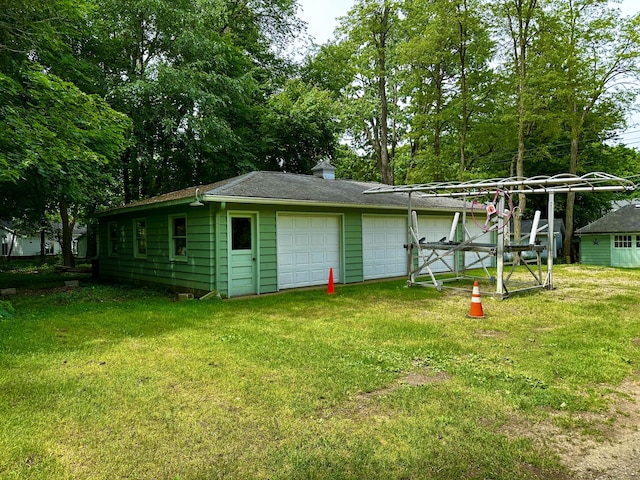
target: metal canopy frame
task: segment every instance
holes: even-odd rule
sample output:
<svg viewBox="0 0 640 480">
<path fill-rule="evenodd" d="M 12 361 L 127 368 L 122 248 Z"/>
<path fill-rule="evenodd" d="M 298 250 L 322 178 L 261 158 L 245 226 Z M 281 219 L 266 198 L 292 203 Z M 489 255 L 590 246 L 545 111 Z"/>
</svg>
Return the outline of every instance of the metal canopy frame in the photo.
<svg viewBox="0 0 640 480">
<path fill-rule="evenodd" d="M 560 174 L 553 176 L 515 177 L 474 180 L 459 182 L 442 182 L 397 186 L 386 186 L 375 187 L 365 191 L 365 194 L 406 192 L 405 193 L 419 192 L 425 196 L 432 197 L 443 196 L 447 197 L 464 196 L 475 196 L 494 192 L 500 189 L 508 190 L 512 194 L 532 194 L 611 191 L 632 191 L 636 189 L 636 185 L 628 179 L 601 172 L 593 172 L 580 176 L 569 174 Z"/>
<path fill-rule="evenodd" d="M 546 273 L 543 278 L 541 253 L 545 248 L 535 242 L 536 234 L 546 230 L 549 248 L 554 244 L 554 218 L 555 194 L 574 192 L 620 192 L 636 190 L 636 185 L 628 179 L 601 172 L 593 172 L 580 176 L 569 174 L 561 174 L 553 176 L 515 177 L 457 182 L 443 182 L 396 186 L 380 186 L 366 190 L 364 194 L 408 193 L 408 234 L 407 255 L 408 285 L 434 286 L 441 291 L 443 282 L 467 278 L 464 253 L 461 273 L 458 267 L 456 252 L 474 252 L 477 258 L 471 265 L 480 264 L 491 281 L 496 283 L 494 296 L 503 299 L 516 292 L 534 289 L 553 289 L 553 249 L 548 251 Z M 412 209 L 411 198 L 414 193 L 424 197 L 461 197 L 464 201 L 462 211 L 462 241 L 454 241 L 454 234 L 460 214 L 456 212 L 448 241 L 422 243 L 417 232 L 417 217 Z M 516 194 L 548 194 L 547 227 L 536 228 L 541 213 L 537 211 L 528 245 L 509 245 L 509 235 L 505 226 L 505 196 Z M 492 230 L 496 232 L 496 242 L 491 244 L 474 242 L 482 235 L 471 236 L 466 228 L 467 198 L 484 196 L 492 193 L 497 204 L 489 214 L 497 212 L 496 224 Z M 524 265 L 533 278 L 533 283 L 516 288 L 511 287 L 511 277 L 518 265 Z M 444 280 L 438 278 L 429 267 L 439 260 L 455 275 Z M 492 279 L 484 264 L 484 260 L 490 256 L 496 256 L 496 277 Z M 537 268 L 533 270 L 522 254 L 527 251 L 535 253 Z M 510 254 L 514 256 L 510 271 L 505 275 L 505 257 Z M 414 269 L 414 251 L 418 252 L 419 261 L 418 267 Z M 421 282 L 416 279 L 427 274 L 431 282 Z M 447 257 L 451 257 L 450 264 Z"/>
</svg>

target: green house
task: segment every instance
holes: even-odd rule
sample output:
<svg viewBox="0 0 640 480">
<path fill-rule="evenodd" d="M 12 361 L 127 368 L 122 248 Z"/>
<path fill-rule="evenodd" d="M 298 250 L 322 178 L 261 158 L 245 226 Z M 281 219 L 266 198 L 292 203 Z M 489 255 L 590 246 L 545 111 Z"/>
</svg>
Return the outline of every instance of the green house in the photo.
<svg viewBox="0 0 640 480">
<path fill-rule="evenodd" d="M 629 268 L 640 267 L 640 204 L 630 204 L 610 213 L 588 225 L 577 230 L 576 234 L 580 237 L 580 261 L 584 264 Z"/>
<path fill-rule="evenodd" d="M 330 268 L 336 283 L 351 283 L 374 279 L 397 277 L 407 275 L 407 224 L 409 203 L 407 194 L 364 195 L 364 191 L 378 184 L 335 179 L 333 166 L 322 162 L 314 170 L 314 175 L 305 175 L 258 171 L 212 184 L 189 188 L 132 203 L 103 212 L 99 217 L 99 277 L 111 280 L 161 284 L 178 291 L 191 292 L 198 296 L 213 291 L 229 297 L 276 292 L 285 289 L 327 284 Z M 454 210 L 460 212 L 462 201 L 445 198 L 423 198 L 413 194 L 411 201 L 412 209 L 418 212 L 422 234 L 430 242 L 449 234 Z"/>
</svg>

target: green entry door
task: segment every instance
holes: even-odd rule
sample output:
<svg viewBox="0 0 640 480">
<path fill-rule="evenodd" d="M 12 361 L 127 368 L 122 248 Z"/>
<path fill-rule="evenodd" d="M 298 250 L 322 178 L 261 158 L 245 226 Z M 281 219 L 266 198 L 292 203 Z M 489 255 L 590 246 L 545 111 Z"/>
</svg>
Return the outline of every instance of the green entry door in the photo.
<svg viewBox="0 0 640 480">
<path fill-rule="evenodd" d="M 230 282 L 229 295 L 233 296 L 248 295 L 257 293 L 257 262 L 255 234 L 255 215 L 249 214 L 234 214 L 230 215 L 229 268 Z"/>
</svg>

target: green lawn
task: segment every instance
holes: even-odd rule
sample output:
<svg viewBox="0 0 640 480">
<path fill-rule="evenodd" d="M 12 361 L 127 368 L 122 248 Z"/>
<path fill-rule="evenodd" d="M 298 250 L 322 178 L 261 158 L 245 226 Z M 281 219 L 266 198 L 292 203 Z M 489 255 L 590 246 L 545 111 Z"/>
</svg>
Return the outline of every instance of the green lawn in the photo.
<svg viewBox="0 0 640 480">
<path fill-rule="evenodd" d="M 594 419 L 609 409 L 623 380 L 637 377 L 640 369 L 640 271 L 564 266 L 555 269 L 556 289 L 498 301 L 483 295 L 484 319 L 467 319 L 471 295 L 405 287 L 402 281 L 338 287 L 332 296 L 321 289 L 246 299 L 174 302 L 172 297 L 153 290 L 95 284 L 80 276 L 80 289 L 51 289 L 53 278 L 40 283 L 38 274 L 23 270 L 0 273 L 0 287 L 18 285 L 18 293 L 0 306 L 0 478 L 5 479 L 418 479 L 569 479 L 569 472 L 546 442 L 526 434 L 527 428 L 545 421 L 569 435 L 599 437 L 604 427 Z M 31 284 L 47 290 L 25 290 Z"/>
</svg>

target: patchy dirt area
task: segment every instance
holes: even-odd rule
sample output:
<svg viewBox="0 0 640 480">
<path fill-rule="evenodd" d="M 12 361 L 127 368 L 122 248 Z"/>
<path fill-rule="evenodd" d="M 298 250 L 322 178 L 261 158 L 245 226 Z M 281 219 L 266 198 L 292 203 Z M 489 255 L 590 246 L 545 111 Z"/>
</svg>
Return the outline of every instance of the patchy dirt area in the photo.
<svg viewBox="0 0 640 480">
<path fill-rule="evenodd" d="M 420 366 L 420 368 L 416 371 L 409 373 L 401 378 L 391 386 L 367 393 L 361 395 L 362 398 L 369 398 L 386 395 L 404 386 L 417 386 L 441 383 L 450 379 L 450 375 L 441 371 L 437 371 L 428 366 Z M 413 367 L 418 367 L 420 362 L 416 362 Z"/>
<path fill-rule="evenodd" d="M 574 428 L 570 433 L 553 423 L 553 419 L 527 427 L 521 426 L 511 433 L 531 438 L 538 444 L 557 452 L 561 460 L 573 473 L 572 478 L 580 480 L 640 480 L 640 371 L 634 377 L 627 380 L 610 394 L 610 407 L 608 411 L 597 414 L 581 414 L 576 419 L 584 423 L 591 430 L 591 434 L 579 435 Z"/>
<path fill-rule="evenodd" d="M 579 480 L 640 480 L 640 371 L 609 393 L 610 407 L 606 412 L 575 415 L 575 420 L 589 431 L 581 436 L 577 427 L 568 431 L 557 425 L 553 417 L 537 424 L 513 426 L 508 428 L 509 434 L 530 438 L 541 447 L 550 449 L 558 454 L 563 464 L 571 470 L 571 478 Z M 405 385 L 416 386 L 446 382 L 450 377 L 447 373 L 435 371 L 427 366 L 408 374 L 389 387 L 362 395 L 365 398 L 387 394 Z M 501 332 L 481 332 L 490 335 L 501 335 Z"/>
<path fill-rule="evenodd" d="M 633 379 L 628 380 L 615 390 L 610 411 L 602 415 L 604 439 L 600 442 L 576 440 L 559 442 L 558 447 L 564 463 L 574 471 L 577 479 L 620 480 L 640 479 L 640 375 L 636 375 Z"/>
</svg>

